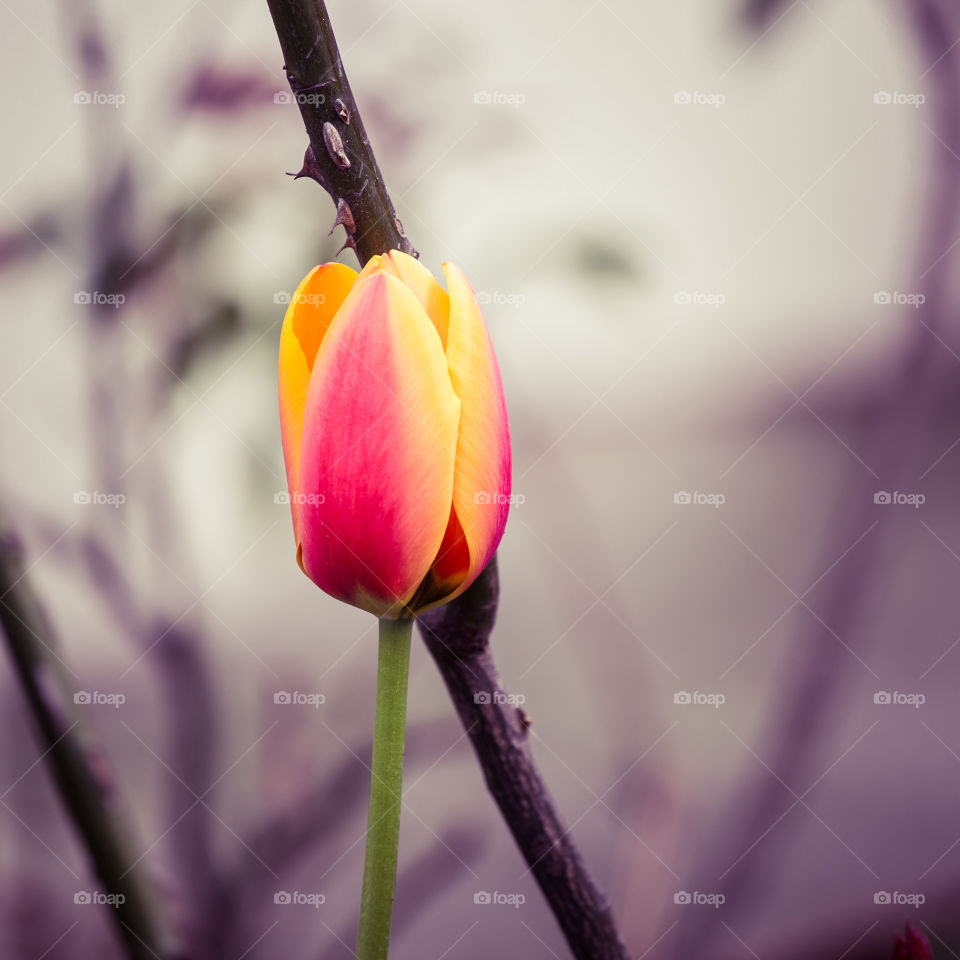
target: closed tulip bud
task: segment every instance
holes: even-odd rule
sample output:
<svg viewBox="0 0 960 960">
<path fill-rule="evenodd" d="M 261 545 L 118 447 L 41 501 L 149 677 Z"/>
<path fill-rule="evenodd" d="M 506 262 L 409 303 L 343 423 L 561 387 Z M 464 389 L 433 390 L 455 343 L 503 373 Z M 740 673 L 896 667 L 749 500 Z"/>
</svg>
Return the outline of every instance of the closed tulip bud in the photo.
<svg viewBox="0 0 960 960">
<path fill-rule="evenodd" d="M 328 594 L 385 618 L 408 617 L 450 600 L 466 590 L 488 563 L 501 540 L 507 517 L 511 477 L 509 430 L 499 368 L 476 297 L 461 270 L 444 263 L 448 291 L 413 257 L 394 251 L 372 259 L 360 273 L 338 262 L 317 266 L 304 278 L 290 302 L 281 333 L 279 375 L 281 427 L 298 561 L 305 573 Z"/>
</svg>

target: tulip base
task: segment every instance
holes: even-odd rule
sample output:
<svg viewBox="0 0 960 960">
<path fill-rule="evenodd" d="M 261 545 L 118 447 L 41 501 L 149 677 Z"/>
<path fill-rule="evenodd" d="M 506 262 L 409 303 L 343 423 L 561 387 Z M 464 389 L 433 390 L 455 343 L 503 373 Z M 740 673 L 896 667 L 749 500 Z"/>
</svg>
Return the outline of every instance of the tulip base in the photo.
<svg viewBox="0 0 960 960">
<path fill-rule="evenodd" d="M 355 960 L 387 960 L 397 868 L 408 677 L 413 619 L 395 620 L 380 620 L 375 724 L 371 770 L 371 785 L 360 915 Z"/>
</svg>

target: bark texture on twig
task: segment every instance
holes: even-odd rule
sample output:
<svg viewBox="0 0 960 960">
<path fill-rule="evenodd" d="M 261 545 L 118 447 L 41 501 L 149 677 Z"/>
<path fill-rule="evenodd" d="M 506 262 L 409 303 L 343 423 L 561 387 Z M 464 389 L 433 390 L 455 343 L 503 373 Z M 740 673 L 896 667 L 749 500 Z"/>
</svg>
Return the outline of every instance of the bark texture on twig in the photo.
<svg viewBox="0 0 960 960">
<path fill-rule="evenodd" d="M 479 579 L 456 601 L 421 616 L 418 621 L 422 635 L 442 675 L 464 727 L 474 747 L 487 784 L 524 857 L 556 917 L 574 956 L 581 960 L 625 960 L 629 955 L 619 938 L 610 910 L 592 881 L 540 775 L 532 755 L 528 737 L 529 722 L 524 712 L 507 702 L 488 642 L 495 622 L 499 588 L 495 557 Z"/>
<path fill-rule="evenodd" d="M 361 264 L 378 254 L 395 249 L 417 256 L 397 216 L 380 172 L 343 67 L 327 10 L 319 0 L 267 0 L 285 59 L 284 66 L 294 99 L 299 107 L 310 142 L 298 177 L 307 176 L 317 181 L 329 193 L 337 208 L 336 225 L 342 223 L 347 233 L 346 246 L 354 247 Z"/>
</svg>

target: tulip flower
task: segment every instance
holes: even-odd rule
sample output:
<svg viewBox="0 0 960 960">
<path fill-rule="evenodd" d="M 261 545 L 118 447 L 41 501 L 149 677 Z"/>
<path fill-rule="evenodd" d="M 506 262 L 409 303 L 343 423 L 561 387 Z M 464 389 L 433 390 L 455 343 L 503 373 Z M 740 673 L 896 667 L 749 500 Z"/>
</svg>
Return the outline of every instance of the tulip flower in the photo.
<svg viewBox="0 0 960 960">
<path fill-rule="evenodd" d="M 511 463 L 508 422 L 498 366 L 477 300 L 463 272 L 451 264 L 444 264 L 449 294 L 419 261 L 397 250 L 371 259 L 359 274 L 346 265 L 331 262 L 314 268 L 301 282 L 288 307 L 281 335 L 279 370 L 281 427 L 298 560 L 303 571 L 328 594 L 387 619 L 408 617 L 453 599 L 469 587 L 490 560 L 502 536 L 508 513 Z"/>
<path fill-rule="evenodd" d="M 291 300 L 281 332 L 279 375 L 281 429 L 298 561 L 304 572 L 324 591 L 381 618 L 368 828 L 356 956 L 360 960 L 385 960 L 388 953 L 397 863 L 407 680 L 413 617 L 464 592 L 488 564 L 502 537 L 510 501 L 511 461 L 508 423 L 498 366 L 476 297 L 460 269 L 444 263 L 448 291 L 416 259 L 397 251 L 372 258 L 359 273 L 337 262 L 317 266 L 304 278 Z"/>
</svg>

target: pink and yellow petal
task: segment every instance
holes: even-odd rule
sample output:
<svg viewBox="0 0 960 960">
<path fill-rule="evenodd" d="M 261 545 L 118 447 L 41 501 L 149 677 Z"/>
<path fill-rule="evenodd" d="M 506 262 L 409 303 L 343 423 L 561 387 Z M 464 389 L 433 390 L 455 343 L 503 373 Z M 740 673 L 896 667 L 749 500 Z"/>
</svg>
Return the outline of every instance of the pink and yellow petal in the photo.
<svg viewBox="0 0 960 960">
<path fill-rule="evenodd" d="M 463 539 L 470 559 L 460 584 L 443 599 L 452 599 L 472 583 L 487 564 L 498 546 L 506 523 L 511 485 L 511 455 L 508 419 L 498 364 L 476 297 L 465 276 L 456 265 L 444 264 L 450 299 L 446 358 L 452 385 L 461 402 L 461 412 L 454 477 L 453 508 L 460 531 L 449 525 L 445 546 L 446 556 L 438 564 L 438 574 L 446 562 L 446 582 L 454 578 L 454 565 L 463 565 Z"/>
<path fill-rule="evenodd" d="M 299 527 L 297 507 L 303 418 L 310 377 L 317 353 L 331 322 L 356 280 L 357 273 L 345 264 L 329 263 L 313 268 L 301 282 L 293 296 L 286 312 L 281 333 L 278 371 L 281 432 L 287 478 L 295 536 L 299 545 Z"/>
<path fill-rule="evenodd" d="M 373 257 L 361 271 L 360 278 L 371 275 L 376 272 L 383 272 L 393 276 L 402 281 L 413 293 L 436 328 L 445 349 L 446 343 L 449 308 L 449 296 L 431 272 L 417 259 L 400 251 L 394 250 L 386 254 Z"/>
<path fill-rule="evenodd" d="M 304 442 L 299 476 L 302 561 L 306 573 L 327 593 L 381 616 L 395 616 L 402 612 L 429 570 L 444 537 L 450 515 L 461 404 L 453 390 L 439 336 L 414 294 L 392 275 L 376 269 L 357 282 L 329 330 L 312 372 L 303 424 Z"/>
</svg>

